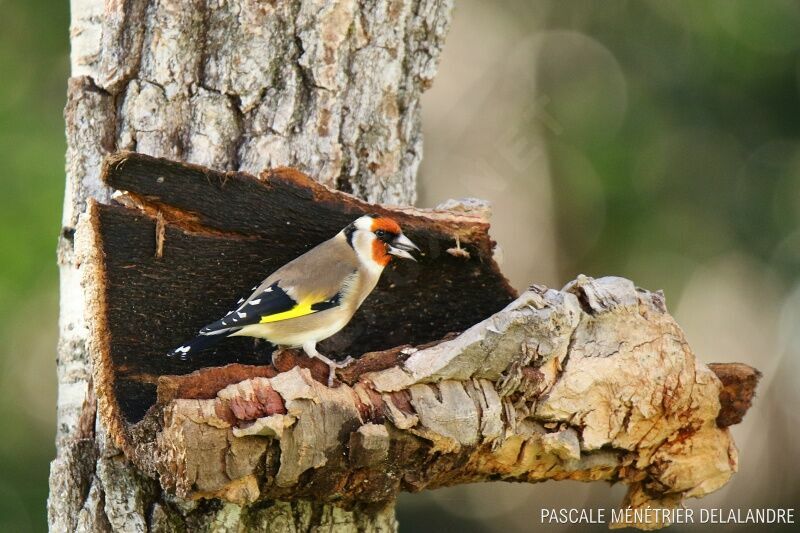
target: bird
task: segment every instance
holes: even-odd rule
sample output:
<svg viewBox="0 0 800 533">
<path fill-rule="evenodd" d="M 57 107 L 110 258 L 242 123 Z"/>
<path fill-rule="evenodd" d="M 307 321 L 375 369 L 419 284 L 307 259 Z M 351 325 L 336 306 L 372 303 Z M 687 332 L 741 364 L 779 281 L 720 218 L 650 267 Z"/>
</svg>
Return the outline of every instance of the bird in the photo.
<svg viewBox="0 0 800 533">
<path fill-rule="evenodd" d="M 329 366 L 328 386 L 332 386 L 336 368 L 340 368 L 345 363 L 337 363 L 317 352 L 316 344 L 340 331 L 349 321 L 375 287 L 384 269 L 394 257 L 417 261 L 410 252 L 420 250 L 402 231 L 400 225 L 391 217 L 368 214 L 356 219 L 331 238 L 325 241 L 276 270 L 253 288 L 249 296 L 238 301 L 235 308 L 220 319 L 201 328 L 195 338 L 169 352 L 168 356 L 185 360 L 197 352 L 207 349 L 227 337 L 245 336 L 264 339 L 279 348 L 301 348 L 308 356 L 322 360 Z"/>
</svg>

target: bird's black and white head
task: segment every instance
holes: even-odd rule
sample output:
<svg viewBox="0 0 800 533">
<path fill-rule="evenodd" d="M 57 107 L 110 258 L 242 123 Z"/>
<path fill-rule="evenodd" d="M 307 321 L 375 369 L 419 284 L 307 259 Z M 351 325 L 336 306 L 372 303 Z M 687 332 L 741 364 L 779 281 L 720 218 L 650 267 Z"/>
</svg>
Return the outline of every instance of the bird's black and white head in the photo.
<svg viewBox="0 0 800 533">
<path fill-rule="evenodd" d="M 420 250 L 417 246 L 404 235 L 398 223 L 389 217 L 374 215 L 365 215 L 357 219 L 342 231 L 349 245 L 354 249 L 361 260 L 371 266 L 381 269 L 389 264 L 393 256 L 408 259 L 415 260 L 410 252 Z"/>
</svg>

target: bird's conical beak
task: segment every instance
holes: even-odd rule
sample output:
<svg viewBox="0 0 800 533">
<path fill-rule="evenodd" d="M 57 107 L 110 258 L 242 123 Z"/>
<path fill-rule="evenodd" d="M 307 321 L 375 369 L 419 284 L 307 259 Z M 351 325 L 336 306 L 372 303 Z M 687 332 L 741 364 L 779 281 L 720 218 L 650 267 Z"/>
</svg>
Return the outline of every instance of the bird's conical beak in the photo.
<svg viewBox="0 0 800 533">
<path fill-rule="evenodd" d="M 419 248 L 409 239 L 405 235 L 401 233 L 390 243 L 387 250 L 389 254 L 402 258 L 409 259 L 416 261 L 416 259 L 408 252 L 413 251 L 419 251 Z"/>
</svg>

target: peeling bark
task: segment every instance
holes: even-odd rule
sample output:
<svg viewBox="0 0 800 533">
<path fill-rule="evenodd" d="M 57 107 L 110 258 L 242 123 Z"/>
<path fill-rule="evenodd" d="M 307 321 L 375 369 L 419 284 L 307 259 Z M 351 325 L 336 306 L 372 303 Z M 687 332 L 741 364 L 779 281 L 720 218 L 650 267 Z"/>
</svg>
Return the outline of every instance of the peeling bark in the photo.
<svg viewBox="0 0 800 533">
<path fill-rule="evenodd" d="M 697 360 L 666 308 L 662 294 L 639 289 L 623 278 L 579 278 L 558 291 L 535 285 L 499 311 L 468 328 L 472 310 L 448 313 L 437 328 L 419 311 L 445 281 L 464 277 L 470 298 L 496 305 L 509 297 L 507 284 L 493 263 L 485 219 L 472 214 L 372 206 L 317 185 L 295 171 L 271 170 L 259 179 L 240 173 L 222 173 L 131 154 L 110 156 L 102 180 L 128 191 L 115 197 L 125 207 L 100 205 L 92 201 L 78 226 L 74 244 L 82 273 L 97 405 L 89 395 L 83 411 L 98 412 L 97 458 L 89 458 L 95 477 L 77 519 L 127 530 L 203 520 L 243 527 L 266 502 L 334 504 L 314 513 L 314 520 L 345 513 L 347 527 L 386 522 L 397 493 L 488 480 L 535 482 L 564 479 L 621 482 L 630 486 L 624 506 L 676 508 L 687 497 L 702 497 L 726 484 L 737 468 L 737 453 L 727 426 L 740 420 L 750 404 L 760 374 L 743 364 L 715 365 L 713 371 Z M 183 375 L 165 375 L 170 363 L 161 354 L 178 339 L 170 328 L 148 323 L 181 297 L 182 282 L 207 292 L 190 273 L 214 268 L 196 252 L 190 265 L 181 265 L 181 239 L 202 237 L 204 249 L 216 238 L 238 262 L 259 264 L 243 252 L 260 234 L 270 239 L 257 244 L 270 257 L 291 245 L 312 246 L 316 237 L 306 228 L 339 227 L 338 217 L 378 210 L 400 218 L 411 236 L 425 235 L 421 264 L 425 292 L 411 296 L 409 287 L 380 297 L 393 305 L 374 314 L 389 316 L 410 340 L 421 330 L 426 343 L 367 353 L 337 373 L 338 386 L 327 387 L 327 366 L 291 350 L 275 354 L 269 366 L 246 364 L 207 367 L 238 353 L 208 355 L 194 373 L 189 365 L 178 367 Z M 259 217 L 222 216 L 226 197 L 233 195 L 243 205 L 272 206 Z M 301 211 L 319 223 L 304 225 L 284 243 L 282 225 L 273 225 Z M 388 324 L 368 320 L 361 328 L 367 343 L 352 339 L 348 353 L 381 337 Z M 471 252 L 469 258 L 429 253 L 456 236 Z M 85 415 L 77 425 L 82 442 L 91 444 L 93 430 Z M 181 322 L 186 304 L 167 312 L 168 323 Z M 464 330 L 439 340 L 424 337 L 437 330 Z M 155 387 L 154 400 L 135 413 L 149 386 Z M 140 313 L 137 331 L 126 331 L 133 311 Z M 186 319 L 196 325 L 208 302 Z M 145 239 L 135 236 L 143 219 L 148 223 Z M 661 527 L 665 523 L 636 523 L 641 528 Z"/>
<path fill-rule="evenodd" d="M 704 496 L 725 484 L 736 470 L 737 453 L 729 433 L 717 420 L 723 387 L 717 375 L 694 357 L 677 325 L 664 308 L 660 294 L 643 291 L 622 278 L 581 278 L 561 291 L 533 287 L 505 309 L 450 340 L 400 356 L 383 369 L 361 373 L 355 382 L 327 388 L 325 369 L 313 362 L 267 377 L 236 381 L 220 389 L 213 398 L 163 396 L 147 422 L 157 426 L 155 452 L 133 458 L 146 470 L 156 470 L 163 485 L 189 498 L 198 491 L 240 503 L 265 498 L 305 497 L 347 504 L 391 500 L 398 490 L 415 491 L 467 482 L 498 480 L 535 482 L 552 479 L 621 481 L 631 486 L 626 503 L 638 506 L 679 506 L 684 498 Z M 758 373 L 739 366 L 743 383 Z M 162 377 L 162 384 L 181 382 L 194 377 Z M 725 409 L 736 409 L 735 403 L 725 399 Z M 723 376 L 731 368 L 717 365 Z M 294 354 L 294 366 L 305 356 Z"/>
<path fill-rule="evenodd" d="M 158 377 L 157 400 L 140 422 L 122 421 L 113 410 L 101 409 L 101 417 L 131 461 L 144 473 L 159 481 L 164 491 L 188 500 L 211 498 L 246 507 L 268 500 L 331 502 L 344 509 L 389 506 L 400 490 L 417 491 L 462 483 L 496 480 L 531 482 L 562 479 L 621 482 L 630 486 L 623 506 L 674 508 L 690 497 L 701 497 L 725 485 L 737 468 L 737 452 L 727 426 L 741 419 L 747 409 L 760 373 L 742 364 L 713 364 L 711 369 L 697 360 L 665 306 L 662 294 L 638 289 L 625 278 L 580 278 L 558 291 L 535 285 L 503 309 L 460 334 L 418 347 L 403 347 L 365 354 L 336 374 L 340 381 L 332 388 L 327 386 L 328 366 L 291 349 L 274 355 L 272 366 L 235 365 L 201 369 L 189 374 Z M 101 393 L 108 403 L 125 403 L 124 391 L 102 389 L 112 379 L 99 376 Z M 650 529 L 666 523 L 625 524 Z M 98 277 L 91 268 L 87 283 Z"/>
<path fill-rule="evenodd" d="M 93 418 L 94 402 L 84 402 L 91 394 L 84 293 L 79 278 L 80 258 L 74 253 L 74 230 L 90 199 L 107 204 L 112 190 L 100 181 L 102 159 L 109 153 L 123 149 L 207 165 L 219 170 L 248 170 L 256 173 L 267 167 L 292 166 L 303 170 L 321 182 L 375 201 L 409 205 L 415 198 L 415 175 L 422 154 L 418 96 L 432 81 L 450 17 L 451 3 L 446 0 L 391 1 L 365 4 L 349 0 L 333 3 L 311 0 L 296 2 L 165 0 L 71 0 L 71 76 L 65 113 L 68 147 L 63 227 L 58 250 L 61 279 L 57 456 L 51 467 L 51 495 L 47 506 L 52 531 L 107 531 L 121 524 L 158 530 L 265 528 L 307 530 L 313 525 L 331 525 L 369 530 L 392 530 L 395 524 L 391 509 L 341 511 L 335 507 L 299 502 L 252 510 L 227 504 L 185 502 L 165 494 L 137 475 L 117 476 L 122 493 L 141 494 L 141 504 L 130 510 L 117 506 L 99 474 L 101 457 L 122 461 L 120 451 L 105 437 L 107 429 L 98 422 L 96 435 L 84 436 L 79 421 Z"/>
<path fill-rule="evenodd" d="M 545 480 L 620 481 L 630 486 L 624 505 L 641 508 L 680 506 L 685 498 L 702 497 L 724 485 L 737 469 L 737 453 L 727 427 L 739 421 L 750 406 L 759 373 L 743 364 L 713 364 L 713 370 L 696 359 L 660 294 L 640 289 L 621 277 L 596 280 L 582 276 L 558 291 L 536 285 L 503 307 L 511 295 L 491 256 L 485 218 L 460 212 L 383 208 L 328 190 L 297 173 L 281 170 L 264 173 L 261 180 L 130 154 L 109 157 L 102 180 L 127 191 L 115 197 L 127 207 L 92 205 L 79 224 L 75 245 L 81 259 L 100 419 L 108 437 L 141 472 L 184 501 L 217 500 L 246 509 L 264 501 L 325 501 L 343 509 L 381 509 L 391 505 L 400 490 L 415 491 L 483 480 L 538 482 Z M 247 255 L 252 240 L 262 235 L 270 238 L 257 244 L 267 258 L 284 252 L 287 246 L 312 246 L 317 238 L 308 228 L 328 228 L 332 233 L 341 225 L 339 217 L 384 210 L 422 244 L 420 286 L 390 287 L 375 299 L 392 303 L 373 311 L 359 328 L 367 344 L 354 338 L 340 355 L 356 356 L 356 361 L 338 371 L 336 387 L 327 387 L 328 366 L 290 349 L 273 355 L 269 366 L 248 359 L 252 349 L 230 344 L 194 363 L 178 363 L 163 358 L 163 351 L 180 340 L 169 327 L 150 322 L 166 311 L 170 323 L 186 320 L 189 328 L 207 320 L 207 307 L 214 304 L 214 289 L 191 277 L 215 267 L 197 252 L 187 266 L 181 239 L 202 236 L 205 249 L 214 237 L 227 247 L 225 254 L 213 254 L 227 272 L 260 263 Z M 465 309 L 444 313 L 438 325 L 419 311 L 438 304 L 428 300 L 439 292 L 462 295 Z M 426 343 L 363 353 L 353 350 L 392 339 L 390 331 L 406 329 L 401 337 Z M 222 217 L 227 196 L 235 197 L 240 205 L 269 206 L 264 215 Z M 185 303 L 170 311 L 170 302 L 181 301 L 186 283 L 213 300 L 189 312 Z M 431 253 L 459 235 L 471 258 Z M 301 212 L 319 222 L 285 232 L 282 222 Z M 160 223 L 168 252 L 159 259 L 153 252 Z M 503 308 L 472 325 L 474 307 Z M 127 331 L 131 309 L 141 314 L 134 322 L 147 333 Z M 149 220 L 144 239 L 136 236 L 139 218 Z M 437 340 L 425 336 L 437 331 L 462 331 Z M 127 514 L 137 515 L 137 497 L 127 501 Z M 439 287 L 460 278 L 457 292 Z M 643 529 L 667 524 L 633 523 Z M 148 404 L 147 386 L 155 390 Z M 235 258 L 225 267 L 223 255 Z M 154 295 L 153 280 L 162 282 Z"/>
</svg>

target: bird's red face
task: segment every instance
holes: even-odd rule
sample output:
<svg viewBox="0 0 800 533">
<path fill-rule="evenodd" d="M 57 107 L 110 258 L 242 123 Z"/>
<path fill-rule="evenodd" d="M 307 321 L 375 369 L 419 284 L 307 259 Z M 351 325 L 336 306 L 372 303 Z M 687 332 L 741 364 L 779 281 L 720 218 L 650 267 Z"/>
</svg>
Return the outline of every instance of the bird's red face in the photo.
<svg viewBox="0 0 800 533">
<path fill-rule="evenodd" d="M 374 217 L 372 223 L 371 230 L 375 237 L 372 244 L 372 259 L 382 266 L 386 266 L 391 260 L 393 256 L 414 260 L 414 258 L 409 252 L 413 250 L 420 250 L 403 233 L 398 223 L 394 220 L 388 217 Z"/>
<path fill-rule="evenodd" d="M 391 234 L 398 235 L 402 233 L 402 231 L 398 223 L 394 220 L 388 217 L 377 217 L 373 218 L 371 230 L 374 232 L 377 232 L 382 230 Z"/>
<path fill-rule="evenodd" d="M 393 256 L 415 260 L 409 252 L 420 249 L 404 235 L 398 223 L 390 217 L 371 215 L 364 215 L 345 228 L 344 233 L 351 245 L 363 260 L 382 268 L 390 262 Z"/>
<path fill-rule="evenodd" d="M 371 230 L 375 235 L 372 245 L 372 257 L 375 262 L 385 267 L 391 260 L 392 256 L 389 251 L 392 241 L 398 236 L 403 234 L 398 223 L 392 219 L 387 217 L 373 218 Z"/>
</svg>

